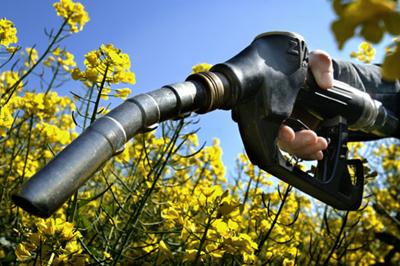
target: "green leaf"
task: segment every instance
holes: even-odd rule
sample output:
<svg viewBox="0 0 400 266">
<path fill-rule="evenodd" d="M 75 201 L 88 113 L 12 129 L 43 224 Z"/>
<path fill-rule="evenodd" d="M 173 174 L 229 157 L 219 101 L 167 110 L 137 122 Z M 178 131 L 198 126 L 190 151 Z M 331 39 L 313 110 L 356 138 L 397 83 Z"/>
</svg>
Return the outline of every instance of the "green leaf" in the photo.
<svg viewBox="0 0 400 266">
<path fill-rule="evenodd" d="M 331 30 L 332 30 L 338 43 L 339 49 L 342 49 L 346 41 L 352 37 L 354 35 L 355 27 L 354 25 L 343 19 L 339 19 L 335 21 L 334 21 L 331 26 Z"/>
<path fill-rule="evenodd" d="M 383 36 L 384 32 L 384 30 L 380 24 L 378 20 L 371 20 L 362 24 L 362 29 L 360 33 L 360 35 L 364 37 L 367 41 L 374 43 L 379 43 L 381 40 Z"/>
<path fill-rule="evenodd" d="M 386 29 L 390 34 L 395 35 L 399 35 L 400 33 L 400 13 L 398 12 L 393 12 L 382 18 L 385 24 Z"/>
<path fill-rule="evenodd" d="M 400 56 L 399 43 L 397 46 L 397 51 L 386 56 L 382 65 L 382 74 L 384 79 L 389 81 L 393 81 L 397 79 L 400 79 Z"/>
<path fill-rule="evenodd" d="M 333 0 L 332 2 L 332 6 L 335 12 L 338 16 L 342 16 L 344 10 L 346 5 L 343 4 L 341 0 Z"/>
</svg>

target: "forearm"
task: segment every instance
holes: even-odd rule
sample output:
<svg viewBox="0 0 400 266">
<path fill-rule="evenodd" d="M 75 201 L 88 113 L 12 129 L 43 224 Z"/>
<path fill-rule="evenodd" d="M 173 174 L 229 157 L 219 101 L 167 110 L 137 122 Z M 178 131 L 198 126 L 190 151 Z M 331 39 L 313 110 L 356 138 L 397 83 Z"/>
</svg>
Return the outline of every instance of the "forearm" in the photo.
<svg viewBox="0 0 400 266">
<path fill-rule="evenodd" d="M 375 99 L 380 101 L 386 108 L 395 114 L 400 118 L 400 84 L 398 81 L 394 82 L 383 81 L 380 67 L 375 65 L 359 65 L 341 61 L 333 61 L 334 73 L 334 78 L 347 83 L 354 87 L 367 92 Z M 369 140 L 376 139 L 377 137 L 360 132 L 351 132 L 350 139 L 355 140 Z M 395 136 L 399 139 L 400 135 L 399 133 Z"/>
</svg>

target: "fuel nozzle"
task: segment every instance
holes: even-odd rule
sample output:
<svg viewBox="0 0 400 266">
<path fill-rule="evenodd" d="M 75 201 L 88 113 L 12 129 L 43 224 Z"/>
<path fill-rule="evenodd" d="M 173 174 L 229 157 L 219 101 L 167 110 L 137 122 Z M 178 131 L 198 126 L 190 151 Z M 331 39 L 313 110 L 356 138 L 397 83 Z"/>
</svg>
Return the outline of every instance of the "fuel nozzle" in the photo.
<svg viewBox="0 0 400 266">
<path fill-rule="evenodd" d="M 263 113 L 267 115 L 266 119 L 274 118 L 276 125 L 268 129 L 272 134 L 270 146 L 275 147 L 275 140 L 279 123 L 289 116 L 293 108 L 296 94 L 304 80 L 307 67 L 305 60 L 307 55 L 304 41 L 300 35 L 288 32 L 270 32 L 259 36 L 247 47 L 241 52 L 224 63 L 215 65 L 209 72 L 200 73 L 189 76 L 185 82 L 168 85 L 157 90 L 130 98 L 107 114 L 97 120 L 41 170 L 25 183 L 19 193 L 13 196 L 14 202 L 29 212 L 42 217 L 48 217 L 58 208 L 76 191 L 108 160 L 121 148 L 124 143 L 153 124 L 178 117 L 189 112 L 206 113 L 216 109 L 235 109 L 234 113 L 251 98 L 260 97 L 264 100 Z M 271 148 L 266 158 L 260 158 L 256 160 L 252 157 L 253 161 L 264 160 L 272 162 L 277 148 Z M 253 113 L 245 120 L 251 121 L 260 114 Z M 258 144 L 257 149 L 264 149 L 263 145 Z M 251 136 L 249 131 L 246 138 Z"/>
<path fill-rule="evenodd" d="M 381 102 L 374 99 L 367 93 L 338 80 L 334 80 L 332 88 L 324 89 L 320 89 L 313 80 L 309 77 L 307 83 L 299 93 L 297 100 L 296 105 L 301 106 L 322 120 L 330 119 L 338 115 L 346 118 L 349 130 L 354 131 L 360 131 L 380 137 L 394 137 L 398 135 L 399 129 L 399 119 L 392 113 L 383 106 Z"/>
<path fill-rule="evenodd" d="M 258 35 L 251 44 L 235 56 L 223 63 L 213 66 L 209 72 L 198 73 L 188 77 L 187 81 L 165 86 L 157 90 L 130 98 L 104 116 L 97 120 L 41 170 L 25 183 L 19 193 L 13 196 L 14 203 L 31 213 L 43 217 L 48 217 L 56 210 L 94 174 L 108 160 L 119 151 L 126 141 L 155 124 L 193 112 L 203 114 L 217 109 L 232 110 L 232 117 L 238 124 L 243 143 L 250 161 L 262 169 L 318 199 L 338 209 L 353 210 L 359 208 L 362 197 L 363 185 L 362 163 L 355 160 L 347 160 L 347 126 L 382 136 L 389 136 L 400 127 L 398 120 L 368 95 L 337 81 L 332 89 L 322 90 L 312 86 L 305 86 L 308 66 L 308 52 L 304 39 L 297 33 L 277 31 Z M 318 164 L 318 171 L 315 177 L 293 165 L 281 154 L 276 142 L 281 126 L 292 115 L 295 105 L 301 105 L 321 118 L 332 122 L 327 134 L 332 134 L 331 154 L 326 157 L 331 159 Z M 355 165 L 359 178 L 354 186 L 350 180 L 348 165 Z"/>
</svg>

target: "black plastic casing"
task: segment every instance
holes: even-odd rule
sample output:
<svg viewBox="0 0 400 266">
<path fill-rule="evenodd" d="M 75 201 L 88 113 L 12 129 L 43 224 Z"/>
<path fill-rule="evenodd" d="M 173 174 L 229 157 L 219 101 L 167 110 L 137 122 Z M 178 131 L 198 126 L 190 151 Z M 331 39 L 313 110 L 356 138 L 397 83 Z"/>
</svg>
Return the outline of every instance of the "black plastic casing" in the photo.
<svg viewBox="0 0 400 266">
<path fill-rule="evenodd" d="M 281 153 L 277 145 L 277 139 L 280 127 L 292 114 L 298 93 L 305 85 L 307 79 L 308 61 L 308 51 L 304 40 L 300 35 L 289 32 L 269 32 L 258 36 L 249 46 L 236 56 L 224 63 L 215 66 L 210 70 L 223 73 L 237 92 L 235 104 L 232 109 L 232 117 L 238 124 L 241 136 L 248 156 L 251 162 L 264 170 L 310 195 L 338 209 L 347 210 L 355 210 L 360 206 L 363 192 L 363 178 L 361 162 L 354 160 L 350 162 L 354 167 L 358 179 L 353 184 L 348 169 L 347 150 L 346 146 L 347 138 L 347 127 L 346 120 L 338 118 L 335 124 L 334 131 L 328 130 L 327 134 L 333 131 L 330 154 L 326 155 L 325 160 L 318 162 L 318 170 L 315 175 L 304 172 L 298 167 L 288 162 Z"/>
</svg>

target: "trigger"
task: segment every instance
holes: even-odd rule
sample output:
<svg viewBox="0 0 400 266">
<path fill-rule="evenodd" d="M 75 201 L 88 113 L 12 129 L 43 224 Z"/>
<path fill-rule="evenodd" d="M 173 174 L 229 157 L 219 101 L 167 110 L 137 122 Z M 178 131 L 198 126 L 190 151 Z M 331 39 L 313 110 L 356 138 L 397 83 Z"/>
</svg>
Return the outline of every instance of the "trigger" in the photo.
<svg viewBox="0 0 400 266">
<path fill-rule="evenodd" d="M 300 120 L 299 119 L 289 118 L 284 121 L 284 124 L 292 128 L 295 132 L 306 129 L 306 130 L 310 130 L 310 128 Z"/>
</svg>

